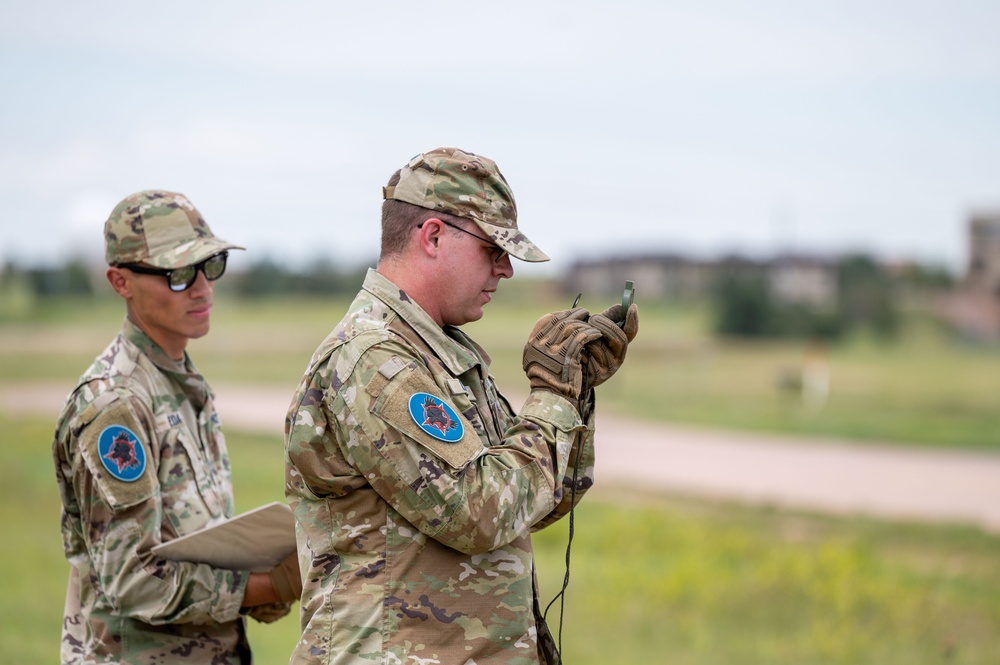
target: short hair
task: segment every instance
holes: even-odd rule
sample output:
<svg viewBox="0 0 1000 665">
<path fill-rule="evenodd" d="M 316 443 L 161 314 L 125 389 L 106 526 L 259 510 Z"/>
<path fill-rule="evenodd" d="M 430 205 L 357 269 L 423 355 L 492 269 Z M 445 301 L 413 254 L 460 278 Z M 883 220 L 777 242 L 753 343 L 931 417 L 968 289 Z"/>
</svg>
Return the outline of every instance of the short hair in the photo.
<svg viewBox="0 0 1000 665">
<path fill-rule="evenodd" d="M 437 218 L 465 227 L 468 220 L 441 211 L 437 211 L 394 199 L 385 199 L 382 205 L 381 238 L 380 258 L 387 258 L 402 253 L 408 245 L 414 229 L 428 219 Z M 395 186 L 399 181 L 401 173 L 398 169 L 388 181 L 388 186 Z"/>
</svg>

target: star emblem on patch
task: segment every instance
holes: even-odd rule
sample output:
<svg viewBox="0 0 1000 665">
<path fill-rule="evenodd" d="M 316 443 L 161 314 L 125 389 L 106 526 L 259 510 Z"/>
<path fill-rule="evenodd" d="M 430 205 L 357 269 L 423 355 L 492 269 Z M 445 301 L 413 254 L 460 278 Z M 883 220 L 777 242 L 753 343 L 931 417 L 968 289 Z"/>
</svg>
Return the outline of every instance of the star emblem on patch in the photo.
<svg viewBox="0 0 1000 665">
<path fill-rule="evenodd" d="M 456 412 L 450 404 L 428 393 L 419 392 L 413 394 L 408 400 L 408 407 L 411 417 L 421 430 L 436 439 L 449 443 L 457 443 L 464 435 L 464 427 Z"/>
<path fill-rule="evenodd" d="M 139 479 L 144 473 L 146 466 L 146 451 L 141 441 L 136 434 L 126 427 L 119 425 L 111 425 L 102 430 L 98 443 L 98 450 L 101 462 L 112 477 L 124 482 L 132 482 Z"/>
</svg>

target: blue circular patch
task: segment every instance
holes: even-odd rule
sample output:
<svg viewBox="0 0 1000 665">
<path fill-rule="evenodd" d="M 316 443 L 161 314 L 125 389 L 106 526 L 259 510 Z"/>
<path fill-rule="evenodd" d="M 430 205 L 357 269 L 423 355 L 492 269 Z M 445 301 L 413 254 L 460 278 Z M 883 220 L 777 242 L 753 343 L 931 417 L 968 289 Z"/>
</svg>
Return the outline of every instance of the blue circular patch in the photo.
<svg viewBox="0 0 1000 665">
<path fill-rule="evenodd" d="M 119 425 L 112 425 L 105 428 L 100 434 L 98 444 L 98 451 L 102 463 L 112 477 L 125 482 L 134 482 L 142 476 L 146 467 L 146 454 L 143 444 L 135 434 L 127 428 Z"/>
<path fill-rule="evenodd" d="M 411 417 L 420 429 L 436 439 L 449 443 L 455 443 L 462 439 L 464 432 L 464 427 L 457 414 L 451 406 L 442 400 L 427 393 L 419 392 L 414 394 L 409 398 L 408 407 Z"/>
</svg>

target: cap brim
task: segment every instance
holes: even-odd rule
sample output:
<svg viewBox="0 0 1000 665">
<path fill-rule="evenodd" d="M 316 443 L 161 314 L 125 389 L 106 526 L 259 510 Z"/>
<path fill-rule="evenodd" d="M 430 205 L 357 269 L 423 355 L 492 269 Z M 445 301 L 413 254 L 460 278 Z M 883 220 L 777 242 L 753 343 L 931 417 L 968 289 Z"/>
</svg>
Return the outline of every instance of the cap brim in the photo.
<svg viewBox="0 0 1000 665">
<path fill-rule="evenodd" d="M 214 236 L 205 238 L 198 238 L 181 244 L 169 252 L 156 257 L 149 257 L 145 262 L 154 267 L 166 269 L 174 269 L 196 264 L 222 251 L 233 249 L 244 250 L 244 248 Z"/>
<path fill-rule="evenodd" d="M 475 223 L 488 235 L 490 239 L 512 256 L 526 262 L 542 262 L 549 261 L 550 257 L 516 228 L 511 228 L 490 224 L 474 219 Z"/>
</svg>

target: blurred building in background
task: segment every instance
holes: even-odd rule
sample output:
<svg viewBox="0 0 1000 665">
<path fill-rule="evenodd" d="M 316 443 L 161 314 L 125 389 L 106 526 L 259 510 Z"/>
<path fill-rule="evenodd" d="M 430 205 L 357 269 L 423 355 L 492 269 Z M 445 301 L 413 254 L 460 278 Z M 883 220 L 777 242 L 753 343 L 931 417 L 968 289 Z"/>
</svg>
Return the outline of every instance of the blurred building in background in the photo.
<svg viewBox="0 0 1000 665">
<path fill-rule="evenodd" d="M 781 306 L 800 306 L 827 311 L 850 300 L 846 284 L 845 257 L 799 254 L 781 254 L 768 259 L 754 259 L 732 255 L 714 259 L 699 259 L 673 254 L 636 254 L 597 260 L 581 260 L 572 265 L 564 279 L 564 290 L 612 297 L 620 293 L 625 280 L 632 280 L 644 300 L 701 300 L 714 297 L 717 286 L 727 281 L 761 284 L 769 299 Z M 894 284 L 890 298 L 931 310 L 951 327 L 959 337 L 972 341 L 1000 342 L 1000 210 L 972 213 L 967 220 L 968 261 L 964 275 L 929 285 L 925 280 L 918 284 L 929 297 L 913 298 L 913 290 L 905 288 L 908 274 L 920 272 L 920 266 L 906 262 L 883 264 L 877 266 Z"/>
<path fill-rule="evenodd" d="M 733 255 L 713 260 L 699 260 L 676 255 L 641 255 L 577 262 L 570 269 L 565 281 L 567 291 L 599 295 L 614 295 L 620 292 L 625 279 L 633 280 L 644 298 L 692 300 L 708 298 L 722 277 L 763 280 L 776 301 L 787 304 L 800 304 L 828 308 L 836 302 L 838 294 L 837 264 L 833 258 L 799 254 L 783 254 L 767 260 L 756 260 Z"/>
<path fill-rule="evenodd" d="M 956 288 L 941 299 L 938 309 L 941 315 L 966 338 L 981 341 L 1000 341 L 1000 211 L 972 213 L 967 225 L 968 259 L 966 273 Z"/>
<path fill-rule="evenodd" d="M 1000 297 L 1000 211 L 989 214 L 982 213 L 972 216 L 969 221 L 968 234 L 968 246 L 969 258 L 967 274 L 965 280 L 967 288 L 971 290 L 991 294 Z"/>
</svg>

